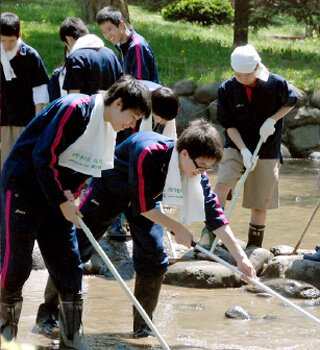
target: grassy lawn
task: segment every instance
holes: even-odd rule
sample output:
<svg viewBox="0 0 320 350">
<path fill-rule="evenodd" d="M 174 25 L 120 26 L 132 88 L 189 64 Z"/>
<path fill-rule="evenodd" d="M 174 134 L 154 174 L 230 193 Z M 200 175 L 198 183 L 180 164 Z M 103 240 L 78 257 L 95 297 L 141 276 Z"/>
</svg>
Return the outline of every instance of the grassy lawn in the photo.
<svg viewBox="0 0 320 350">
<path fill-rule="evenodd" d="M 168 86 L 181 79 L 191 79 L 199 85 L 213 81 L 224 81 L 233 75 L 230 65 L 230 55 L 233 50 L 233 28 L 229 26 L 216 26 L 204 27 L 184 22 L 170 22 L 164 21 L 159 13 L 147 11 L 137 6 L 129 5 L 130 18 L 135 30 L 148 40 L 154 52 L 159 71 L 161 83 Z M 273 27 L 249 34 L 249 43 L 254 45 L 262 57 L 262 61 L 270 71 L 281 75 L 301 89 L 313 91 L 320 88 L 320 39 L 316 38 L 293 41 L 273 38 L 269 35 L 295 35 L 304 34 L 304 27 L 289 19 L 279 18 L 282 23 L 282 27 Z M 23 40 L 38 50 L 45 64 L 49 75 L 63 60 L 63 45 L 59 38 L 59 25 L 66 17 L 71 16 L 83 17 L 82 11 L 74 0 L 40 0 L 24 1 L 2 0 L 2 12 L 10 11 L 18 14 L 22 22 Z M 91 32 L 103 38 L 98 27 L 94 22 L 88 25 Z M 105 42 L 106 46 L 113 49 L 112 44 Z"/>
</svg>

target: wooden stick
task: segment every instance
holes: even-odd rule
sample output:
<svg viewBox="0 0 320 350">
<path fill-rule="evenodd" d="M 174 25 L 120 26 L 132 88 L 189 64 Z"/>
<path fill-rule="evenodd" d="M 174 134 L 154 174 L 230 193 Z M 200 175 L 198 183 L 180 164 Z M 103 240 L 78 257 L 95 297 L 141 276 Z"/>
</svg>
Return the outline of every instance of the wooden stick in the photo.
<svg viewBox="0 0 320 350">
<path fill-rule="evenodd" d="M 315 208 L 313 212 L 304 229 L 291 255 L 294 255 L 296 252 L 299 246 L 307 231 L 311 223 L 319 208 L 320 204 L 320 199 L 319 199 Z"/>
</svg>

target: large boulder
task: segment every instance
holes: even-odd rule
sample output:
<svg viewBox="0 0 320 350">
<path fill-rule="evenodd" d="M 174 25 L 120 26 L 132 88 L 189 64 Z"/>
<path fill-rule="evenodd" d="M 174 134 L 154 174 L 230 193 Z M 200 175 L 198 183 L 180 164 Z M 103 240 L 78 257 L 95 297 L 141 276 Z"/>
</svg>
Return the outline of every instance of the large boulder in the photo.
<svg viewBox="0 0 320 350">
<path fill-rule="evenodd" d="M 319 125 L 308 125 L 300 127 L 293 129 L 286 129 L 286 142 L 285 144 L 288 149 L 293 157 L 297 156 L 298 157 L 305 152 L 309 152 L 312 149 L 319 147 L 320 137 L 320 130 Z"/>
<path fill-rule="evenodd" d="M 320 297 L 320 291 L 312 285 L 305 282 L 292 279 L 288 278 L 272 278 L 270 279 L 264 279 L 259 281 L 263 284 L 268 287 L 282 296 L 287 298 L 308 299 L 316 299 Z M 246 291 L 258 294 L 265 293 L 265 289 L 261 288 L 261 286 L 255 285 L 249 285 L 245 287 Z"/>
<path fill-rule="evenodd" d="M 272 259 L 268 264 L 262 273 L 260 278 L 269 278 L 276 277 L 287 278 L 296 280 L 300 280 L 310 284 L 319 289 L 320 289 L 320 279 L 316 276 L 319 276 L 320 272 L 320 262 L 304 259 L 299 255 L 291 255 L 289 256 L 277 256 Z"/>
<path fill-rule="evenodd" d="M 311 106 L 315 107 L 316 108 L 320 109 L 320 90 L 315 91 L 313 94 L 312 94 L 310 98 L 310 102 Z"/>
<path fill-rule="evenodd" d="M 300 107 L 306 104 L 308 100 L 308 94 L 304 91 L 299 89 L 295 86 L 292 84 L 288 84 L 289 86 L 295 93 L 298 97 L 298 100 L 296 104 L 296 107 Z"/>
<path fill-rule="evenodd" d="M 320 109 L 307 106 L 303 106 L 299 108 L 295 108 L 286 115 L 284 119 L 285 123 L 286 128 L 294 129 L 302 126 L 315 125 L 320 125 Z"/>
<path fill-rule="evenodd" d="M 178 81 L 173 85 L 172 89 L 180 96 L 190 96 L 194 95 L 194 93 L 197 87 L 193 81 L 191 80 L 185 79 L 183 80 Z"/>
<path fill-rule="evenodd" d="M 211 103 L 214 100 L 218 97 L 218 90 L 221 84 L 221 82 L 210 82 L 212 83 L 205 84 L 199 87 L 195 90 L 195 97 L 197 101 L 197 102 L 207 104 Z"/>
<path fill-rule="evenodd" d="M 221 264 L 211 261 L 201 260 L 199 261 L 192 261 L 180 262 L 170 266 L 165 276 L 164 283 L 179 286 L 195 288 L 234 288 L 242 286 L 245 283 L 240 279 L 240 275 L 234 272 L 230 269 Z"/>
<path fill-rule="evenodd" d="M 178 115 L 176 119 L 177 134 L 180 135 L 184 129 L 188 127 L 191 121 L 196 119 L 203 118 L 208 120 L 208 109 L 207 105 L 197 103 L 194 97 L 180 97 L 180 110 Z"/>
</svg>

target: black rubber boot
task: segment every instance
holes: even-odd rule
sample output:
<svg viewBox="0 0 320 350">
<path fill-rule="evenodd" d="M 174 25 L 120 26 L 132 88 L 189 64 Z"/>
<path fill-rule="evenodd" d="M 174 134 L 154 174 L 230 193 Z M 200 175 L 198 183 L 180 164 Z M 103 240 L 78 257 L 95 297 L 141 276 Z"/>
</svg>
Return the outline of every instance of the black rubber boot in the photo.
<svg viewBox="0 0 320 350">
<path fill-rule="evenodd" d="M 59 311 L 60 341 L 60 349 L 69 349 L 86 350 L 90 350 L 84 339 L 82 332 L 82 316 L 83 302 L 80 294 L 59 294 L 59 302 L 60 306 Z"/>
<path fill-rule="evenodd" d="M 263 238 L 264 236 L 264 232 L 266 225 L 257 225 L 250 223 L 249 225 L 248 238 L 248 242 L 246 248 L 261 247 L 262 247 Z"/>
<path fill-rule="evenodd" d="M 36 326 L 33 330 L 33 332 L 43 334 L 49 334 L 51 335 L 58 326 L 58 304 L 59 306 L 58 294 L 54 285 L 49 275 L 44 295 L 45 302 L 40 305 L 37 313 L 36 322 Z"/>
<path fill-rule="evenodd" d="M 1 292 L 1 335 L 7 340 L 5 341 L 10 341 L 14 340 L 17 336 L 18 330 L 18 324 L 21 313 L 22 307 L 22 302 L 23 300 L 22 295 L 22 291 L 13 292 L 6 290 L 2 289 Z"/>
<path fill-rule="evenodd" d="M 152 315 L 156 308 L 162 284 L 164 277 L 164 275 L 153 277 L 136 274 L 134 295 L 144 309 L 147 314 L 152 322 Z M 137 338 L 146 337 L 153 334 L 145 321 L 138 311 L 134 306 L 133 309 L 133 321 L 134 337 Z"/>
</svg>

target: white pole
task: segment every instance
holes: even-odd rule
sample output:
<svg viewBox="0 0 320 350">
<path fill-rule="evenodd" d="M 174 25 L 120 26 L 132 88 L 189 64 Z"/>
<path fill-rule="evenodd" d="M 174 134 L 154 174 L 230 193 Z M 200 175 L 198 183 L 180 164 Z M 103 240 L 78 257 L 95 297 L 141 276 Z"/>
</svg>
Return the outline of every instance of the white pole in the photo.
<svg viewBox="0 0 320 350">
<path fill-rule="evenodd" d="M 233 209 L 237 199 L 244 184 L 251 169 L 247 168 L 243 176 L 235 194 L 232 201 L 228 211 L 226 215 L 227 220 L 228 219 Z M 263 143 L 263 141 L 262 136 L 259 141 L 253 154 L 253 157 L 256 157 Z M 215 250 L 217 243 L 218 245 L 219 239 L 220 238 L 216 237 L 214 242 L 211 247 L 210 252 L 211 254 Z"/>
<path fill-rule="evenodd" d="M 320 320 L 315 317 L 298 306 L 271 289 L 267 286 L 257 280 L 250 277 L 245 274 L 238 269 L 234 266 L 228 263 L 219 257 L 204 248 L 200 245 L 195 243 L 196 242 L 192 242 L 192 246 L 196 249 L 202 252 L 218 262 L 219 262 L 228 267 L 237 273 L 243 276 L 245 276 L 254 284 L 265 290 L 267 292 L 281 300 L 303 314 L 319 324 L 320 324 Z"/>
<path fill-rule="evenodd" d="M 147 314 L 141 305 L 132 293 L 123 280 L 118 272 L 115 268 L 110 260 L 106 254 L 96 240 L 90 230 L 86 225 L 83 220 L 79 217 L 77 217 L 79 223 L 88 238 L 93 246 L 96 250 L 104 262 L 108 267 L 123 289 L 141 315 L 148 325 L 152 331 L 158 339 L 164 349 L 170 350 L 169 346 L 167 345 L 165 341 L 157 330 Z"/>
</svg>

